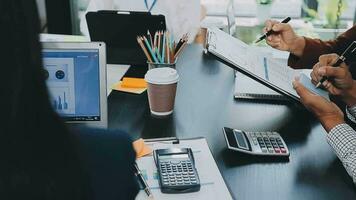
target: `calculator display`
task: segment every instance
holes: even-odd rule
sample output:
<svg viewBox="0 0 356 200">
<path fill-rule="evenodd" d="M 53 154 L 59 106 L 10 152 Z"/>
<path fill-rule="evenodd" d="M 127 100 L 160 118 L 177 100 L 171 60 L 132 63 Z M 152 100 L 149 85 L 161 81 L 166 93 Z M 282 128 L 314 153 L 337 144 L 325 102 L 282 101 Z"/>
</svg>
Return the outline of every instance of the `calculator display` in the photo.
<svg viewBox="0 0 356 200">
<path fill-rule="evenodd" d="M 161 155 L 159 156 L 161 160 L 162 159 L 187 159 L 189 158 L 188 154 L 173 154 L 169 155 Z"/>
<path fill-rule="evenodd" d="M 238 143 L 238 146 L 243 149 L 248 149 L 248 146 L 245 140 L 245 138 L 243 134 L 241 133 L 243 132 L 240 132 L 234 131 L 236 139 Z"/>
</svg>

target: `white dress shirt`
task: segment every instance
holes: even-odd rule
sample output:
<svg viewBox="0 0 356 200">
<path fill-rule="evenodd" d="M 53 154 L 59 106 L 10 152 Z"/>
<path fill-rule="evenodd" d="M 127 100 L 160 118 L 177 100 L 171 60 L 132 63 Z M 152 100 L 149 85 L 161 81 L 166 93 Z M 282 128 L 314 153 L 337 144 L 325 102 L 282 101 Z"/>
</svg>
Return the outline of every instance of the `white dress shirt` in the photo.
<svg viewBox="0 0 356 200">
<path fill-rule="evenodd" d="M 339 124 L 330 131 L 327 135 L 327 140 L 334 150 L 336 154 L 343 164 L 348 173 L 352 178 L 354 183 L 356 184 L 356 131 L 352 129 L 349 125 L 345 124 Z M 347 115 L 352 122 L 356 123 L 356 106 L 351 108 L 347 108 Z"/>
<path fill-rule="evenodd" d="M 200 28 L 200 0 L 157 0 L 151 11 L 152 14 L 160 14 L 164 15 L 166 19 L 167 29 L 173 34 L 176 41 L 178 41 L 185 33 L 189 33 L 189 42 L 193 41 Z M 135 11 L 148 11 L 144 0 L 91 0 L 89 4 L 86 12 L 92 11 L 103 10 L 110 10 Z M 86 22 L 85 15 L 81 17 L 81 22 L 80 27 L 81 31 L 84 35 L 89 36 L 89 34 Z M 148 6 L 150 8 L 154 0 L 147 0 Z"/>
</svg>

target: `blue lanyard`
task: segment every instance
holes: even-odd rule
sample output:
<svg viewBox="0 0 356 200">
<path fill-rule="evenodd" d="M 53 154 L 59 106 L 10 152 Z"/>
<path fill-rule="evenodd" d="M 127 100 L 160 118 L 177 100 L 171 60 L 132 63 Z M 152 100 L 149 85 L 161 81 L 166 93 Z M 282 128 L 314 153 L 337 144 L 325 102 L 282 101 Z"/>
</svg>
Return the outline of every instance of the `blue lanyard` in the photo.
<svg viewBox="0 0 356 200">
<path fill-rule="evenodd" d="M 153 4 L 152 2 L 151 7 L 148 6 L 148 4 L 147 0 L 143 0 L 145 1 L 145 5 L 148 11 L 148 12 L 152 12 L 151 11 L 155 5 L 157 1 L 158 0 L 153 0 Z"/>
</svg>

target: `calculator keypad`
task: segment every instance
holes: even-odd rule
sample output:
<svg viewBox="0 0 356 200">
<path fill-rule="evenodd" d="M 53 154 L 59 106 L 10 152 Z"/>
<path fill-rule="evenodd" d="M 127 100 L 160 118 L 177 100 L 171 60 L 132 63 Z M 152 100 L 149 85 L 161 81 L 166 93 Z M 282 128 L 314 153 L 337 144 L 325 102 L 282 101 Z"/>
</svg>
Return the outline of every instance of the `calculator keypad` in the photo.
<svg viewBox="0 0 356 200">
<path fill-rule="evenodd" d="M 162 184 L 166 186 L 176 186 L 189 185 L 198 184 L 197 176 L 196 175 L 191 162 L 189 161 L 178 161 L 172 162 L 167 161 L 169 162 L 160 162 L 160 166 L 161 174 Z"/>
<path fill-rule="evenodd" d="M 262 152 L 262 153 L 273 154 L 286 154 L 287 152 L 287 150 L 280 137 L 277 133 L 269 132 L 255 132 L 250 134 L 252 141 L 252 142 L 255 146 L 259 146 Z"/>
</svg>

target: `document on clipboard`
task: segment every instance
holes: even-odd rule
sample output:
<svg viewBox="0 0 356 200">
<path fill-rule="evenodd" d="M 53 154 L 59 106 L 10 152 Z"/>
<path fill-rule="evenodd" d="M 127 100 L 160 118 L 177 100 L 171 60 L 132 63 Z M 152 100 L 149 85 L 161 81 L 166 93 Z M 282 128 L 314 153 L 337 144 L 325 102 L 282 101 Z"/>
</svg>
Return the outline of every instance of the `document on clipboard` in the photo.
<svg viewBox="0 0 356 200">
<path fill-rule="evenodd" d="M 283 65 L 272 58 L 267 57 L 257 52 L 251 47 L 243 42 L 216 28 L 209 28 L 207 32 L 205 52 L 215 56 L 220 61 L 255 80 L 270 88 L 277 92 L 289 97 L 294 100 L 299 101 L 300 98 L 294 89 L 292 83 L 295 78 L 299 76 L 299 81 L 312 92 L 323 97 L 329 101 L 329 96 L 327 91 L 317 88 L 311 83 L 311 79 L 307 76 L 299 71 Z"/>
<path fill-rule="evenodd" d="M 196 192 L 175 194 L 166 194 L 161 192 L 158 180 L 158 174 L 154 159 L 152 154 L 139 158 L 136 162 L 142 173 L 152 193 L 153 198 L 157 200 L 159 199 L 172 200 L 180 199 L 189 200 L 210 200 L 221 199 L 228 200 L 233 199 L 215 162 L 205 138 L 179 139 L 162 139 L 158 138 L 158 139 L 145 140 L 145 144 L 152 149 L 186 148 L 190 148 L 192 149 L 195 161 L 195 165 L 199 174 L 201 187 L 200 191 Z M 149 199 L 145 193 L 142 190 L 135 199 L 137 200 Z"/>
</svg>

